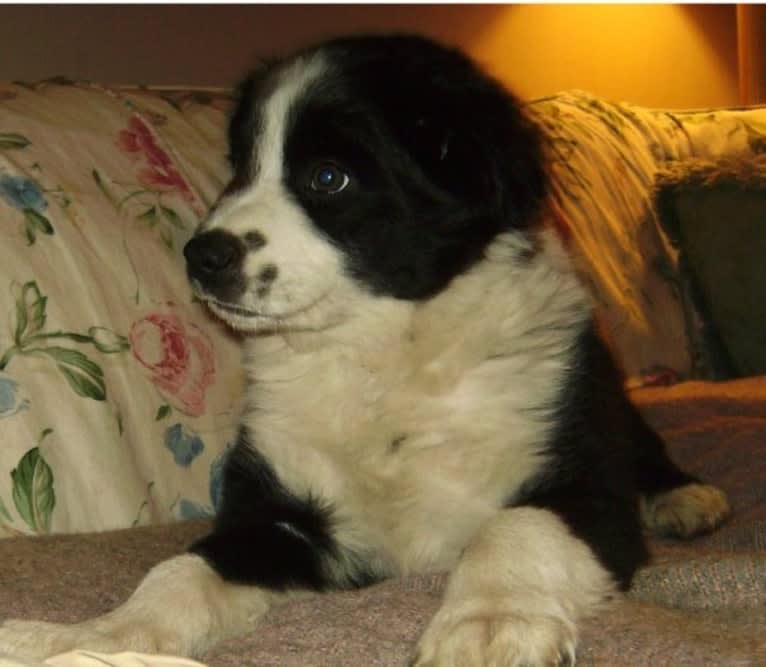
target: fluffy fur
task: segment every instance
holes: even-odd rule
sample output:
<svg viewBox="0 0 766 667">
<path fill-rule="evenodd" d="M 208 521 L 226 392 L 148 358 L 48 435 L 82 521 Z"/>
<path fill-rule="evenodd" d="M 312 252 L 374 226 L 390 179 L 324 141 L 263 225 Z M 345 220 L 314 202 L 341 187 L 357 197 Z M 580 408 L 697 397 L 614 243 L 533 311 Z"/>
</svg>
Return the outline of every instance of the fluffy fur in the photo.
<svg viewBox="0 0 766 667">
<path fill-rule="evenodd" d="M 190 281 L 212 311 L 231 326 L 247 333 L 243 361 L 248 383 L 238 442 L 227 460 L 222 503 L 213 532 L 184 555 L 156 567 L 126 604 L 106 616 L 71 627 L 14 620 L 0 628 L 0 649 L 39 657 L 71 648 L 152 650 L 199 655 L 221 638 L 247 630 L 272 606 L 294 595 L 354 587 L 413 572 L 452 570 L 444 603 L 419 643 L 414 666 L 533 666 L 574 664 L 578 621 L 608 603 L 647 558 L 641 526 L 686 537 L 715 526 L 728 512 L 724 495 L 679 470 L 665 455 L 663 444 L 621 392 L 621 378 L 593 326 L 589 300 L 545 217 L 546 176 L 540 138 L 513 98 L 459 53 L 415 37 L 364 37 L 331 41 L 269 66 L 244 81 L 230 127 L 231 184 L 185 251 Z"/>
</svg>

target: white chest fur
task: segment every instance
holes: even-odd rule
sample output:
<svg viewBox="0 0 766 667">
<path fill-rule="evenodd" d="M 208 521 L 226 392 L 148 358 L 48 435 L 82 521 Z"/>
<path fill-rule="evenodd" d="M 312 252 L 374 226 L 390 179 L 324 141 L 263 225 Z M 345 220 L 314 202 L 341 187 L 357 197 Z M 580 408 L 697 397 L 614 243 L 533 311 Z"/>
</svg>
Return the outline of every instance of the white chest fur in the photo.
<svg viewBox="0 0 766 667">
<path fill-rule="evenodd" d="M 253 432 L 255 445 L 270 460 L 282 482 L 298 495 L 311 494 L 331 503 L 337 512 L 342 540 L 375 545 L 400 570 L 450 566 L 474 531 L 546 463 L 542 449 L 552 424 L 545 409 L 553 406 L 568 364 L 566 352 L 588 317 L 587 299 L 551 239 L 534 258 L 521 261 L 513 238 L 497 241 L 487 259 L 429 303 L 417 305 L 372 297 L 358 318 L 336 330 L 255 338 L 250 344 L 247 363 L 252 379 L 246 422 Z"/>
</svg>

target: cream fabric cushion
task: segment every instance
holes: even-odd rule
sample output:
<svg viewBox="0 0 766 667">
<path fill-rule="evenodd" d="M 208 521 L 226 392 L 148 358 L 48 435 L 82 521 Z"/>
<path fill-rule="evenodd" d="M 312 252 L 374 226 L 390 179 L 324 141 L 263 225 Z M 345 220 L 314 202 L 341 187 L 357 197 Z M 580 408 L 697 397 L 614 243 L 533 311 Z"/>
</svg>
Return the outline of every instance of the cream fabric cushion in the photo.
<svg viewBox="0 0 766 667">
<path fill-rule="evenodd" d="M 240 390 L 238 342 L 193 299 L 186 280 L 181 250 L 227 179 L 224 140 L 226 99 L 140 92 L 122 93 L 91 86 L 47 84 L 34 87 L 0 86 L 0 310 L 4 317 L 0 341 L 0 531 L 8 534 L 82 531 L 124 527 L 212 513 L 222 454 L 231 438 Z"/>
</svg>

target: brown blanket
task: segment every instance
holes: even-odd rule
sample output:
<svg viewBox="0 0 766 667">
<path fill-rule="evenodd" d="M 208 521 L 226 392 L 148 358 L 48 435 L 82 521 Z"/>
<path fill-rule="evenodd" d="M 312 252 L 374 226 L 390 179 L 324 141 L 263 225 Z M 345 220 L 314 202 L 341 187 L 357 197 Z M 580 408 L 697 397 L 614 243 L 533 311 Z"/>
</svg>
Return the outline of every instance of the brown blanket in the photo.
<svg viewBox="0 0 766 667">
<path fill-rule="evenodd" d="M 718 384 L 686 383 L 670 388 L 640 389 L 633 394 L 652 423 L 666 435 L 675 458 L 692 472 L 725 488 L 734 506 L 734 517 L 716 533 L 691 543 L 653 542 L 654 564 L 641 572 L 628 599 L 584 625 L 578 665 L 611 667 L 670 666 L 766 666 L 766 377 Z M 390 667 L 406 665 L 415 640 L 438 605 L 445 577 L 438 575 L 387 582 L 361 591 L 332 594 L 296 602 L 275 610 L 248 636 L 225 642 L 205 657 L 211 667 Z M 27 617 L 73 621 L 109 609 L 126 597 L 152 563 L 178 552 L 206 527 L 202 524 L 180 524 L 100 534 L 0 540 L 0 617 Z"/>
</svg>

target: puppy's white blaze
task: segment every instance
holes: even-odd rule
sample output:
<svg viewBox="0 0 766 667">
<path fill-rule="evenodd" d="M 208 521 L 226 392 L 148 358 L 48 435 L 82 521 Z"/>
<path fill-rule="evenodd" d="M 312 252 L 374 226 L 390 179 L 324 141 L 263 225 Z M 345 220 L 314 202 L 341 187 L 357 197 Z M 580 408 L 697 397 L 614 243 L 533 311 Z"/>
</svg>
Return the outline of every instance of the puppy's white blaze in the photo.
<svg viewBox="0 0 766 667">
<path fill-rule="evenodd" d="M 271 219 L 282 223 L 284 219 L 278 216 L 284 212 L 267 208 L 269 203 L 292 199 L 283 186 L 284 166 L 284 147 L 291 109 L 312 83 L 320 79 L 326 68 L 323 60 L 318 54 L 311 58 L 298 60 L 278 74 L 278 82 L 272 94 L 264 103 L 262 109 L 262 123 L 252 158 L 258 167 L 253 182 L 245 192 L 224 200 L 207 224 L 207 229 L 224 228 L 234 233 L 247 231 L 254 228 L 253 221 L 238 204 L 258 203 L 264 207 L 263 215 L 259 215 L 257 222 L 263 223 Z M 295 209 L 300 210 L 298 206 L 294 204 Z"/>
<path fill-rule="evenodd" d="M 258 166 L 252 184 L 245 190 L 223 200 L 205 229 L 223 229 L 241 237 L 252 231 L 260 233 L 267 240 L 263 246 L 246 255 L 242 269 L 248 284 L 237 305 L 256 313 L 261 317 L 246 318 L 225 312 L 218 313 L 235 328 L 253 330 L 266 328 L 316 330 L 333 325 L 343 318 L 347 302 L 356 288 L 343 274 L 343 260 L 339 250 L 321 236 L 284 184 L 284 147 L 291 109 L 311 85 L 322 77 L 327 67 L 321 57 L 315 56 L 293 63 L 277 75 L 279 80 L 272 95 L 264 102 L 262 124 L 254 158 Z M 259 290 L 258 276 L 266 266 L 277 267 L 278 277 L 266 290 Z"/>
<path fill-rule="evenodd" d="M 284 147 L 290 111 L 294 104 L 311 86 L 325 75 L 327 67 L 321 55 L 316 54 L 310 57 L 304 57 L 292 63 L 279 73 L 279 82 L 263 109 L 263 133 L 258 150 L 259 178 L 264 182 L 278 182 L 283 178 Z"/>
</svg>

